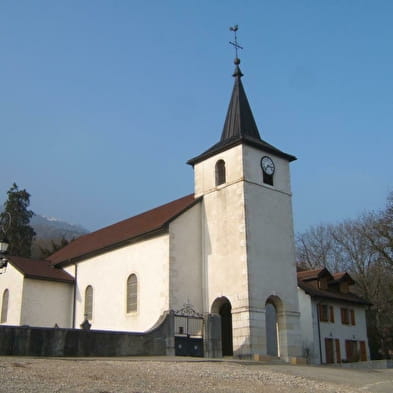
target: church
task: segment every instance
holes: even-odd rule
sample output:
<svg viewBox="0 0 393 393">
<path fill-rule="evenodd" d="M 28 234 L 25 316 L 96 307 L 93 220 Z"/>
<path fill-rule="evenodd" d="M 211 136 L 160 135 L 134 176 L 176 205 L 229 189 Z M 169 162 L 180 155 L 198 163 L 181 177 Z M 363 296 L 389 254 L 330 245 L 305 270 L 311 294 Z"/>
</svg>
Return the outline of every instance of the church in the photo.
<svg viewBox="0 0 393 393">
<path fill-rule="evenodd" d="M 0 293 L 3 297 L 1 321 L 3 325 L 23 325 L 79 329 L 83 322 L 88 323 L 92 330 L 127 332 L 144 332 L 156 325 L 162 315 L 169 310 L 180 310 L 185 304 L 198 315 L 221 315 L 222 354 L 246 358 L 278 354 L 284 360 L 302 356 L 302 342 L 298 298 L 289 164 L 296 159 L 293 155 L 283 152 L 261 138 L 242 83 L 240 61 L 236 56 L 233 90 L 221 135 L 218 142 L 187 162 L 194 170 L 194 192 L 188 195 L 76 239 L 43 262 L 10 256 L 7 271 L 0 276 Z"/>
</svg>

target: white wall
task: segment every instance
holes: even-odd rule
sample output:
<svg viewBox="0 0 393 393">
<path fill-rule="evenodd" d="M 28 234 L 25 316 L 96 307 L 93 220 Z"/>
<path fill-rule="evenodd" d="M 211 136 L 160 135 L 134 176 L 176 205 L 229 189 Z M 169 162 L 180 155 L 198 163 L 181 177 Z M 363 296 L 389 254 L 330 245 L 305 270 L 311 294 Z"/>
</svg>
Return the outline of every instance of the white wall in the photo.
<svg viewBox="0 0 393 393">
<path fill-rule="evenodd" d="M 257 307 L 263 306 L 270 295 L 277 295 L 285 304 L 285 309 L 298 312 L 298 302 L 296 294 L 297 287 L 292 211 L 289 178 L 289 167 L 288 162 L 272 155 L 264 153 L 256 149 L 244 146 L 245 184 L 245 198 L 247 230 L 247 244 L 250 286 L 252 306 Z M 265 155 L 269 155 L 275 163 L 274 186 L 270 186 L 263 183 L 263 178 L 259 160 Z"/>
<path fill-rule="evenodd" d="M 248 286 L 244 205 L 243 170 L 242 146 L 238 145 L 231 149 L 218 154 L 195 165 L 195 196 L 204 195 L 201 212 L 202 216 L 202 263 L 205 272 L 204 281 L 207 291 L 204 311 L 210 311 L 212 304 L 216 298 L 225 296 L 231 301 L 233 313 L 238 307 L 248 307 Z M 215 167 L 218 160 L 225 160 L 226 176 L 226 183 L 218 186 L 215 185 Z"/>
<path fill-rule="evenodd" d="M 85 290 L 88 285 L 93 286 L 93 317 L 91 321 L 92 329 L 127 331 L 146 331 L 154 325 L 163 312 L 169 309 L 169 234 L 163 234 L 88 259 L 78 263 L 77 272 L 76 305 L 76 316 L 75 327 L 79 328 L 84 319 L 84 304 Z M 126 287 L 128 276 L 135 273 L 138 280 L 138 312 L 126 313 Z M 64 269 L 74 276 L 74 265 Z"/>
<path fill-rule="evenodd" d="M 9 263 L 7 267 L 6 272 L 0 275 L 0 309 L 1 306 L 4 290 L 7 289 L 9 290 L 9 295 L 8 308 L 7 321 L 2 325 L 20 325 L 21 315 L 22 302 L 23 288 L 23 282 L 24 278 L 22 274 L 15 268 Z"/>
<path fill-rule="evenodd" d="M 364 306 L 359 306 L 346 303 L 341 303 L 325 301 L 321 303 L 334 306 L 334 323 L 330 322 L 320 322 L 321 347 L 322 349 L 322 362 L 325 363 L 326 359 L 325 338 L 340 339 L 340 350 L 342 359 L 346 359 L 345 340 L 366 341 L 367 357 L 369 360 L 369 354 L 366 319 Z M 355 314 L 355 325 L 346 325 L 341 323 L 341 307 L 354 310 Z M 315 316 L 315 320 L 317 320 L 317 302 L 313 301 L 313 309 Z"/>
<path fill-rule="evenodd" d="M 175 219 L 169 226 L 170 240 L 170 299 L 169 308 L 175 310 L 179 309 L 188 301 L 198 313 L 203 311 L 203 286 L 202 275 L 201 252 L 201 202 L 194 206 Z"/>
<path fill-rule="evenodd" d="M 308 355 L 308 361 L 313 364 L 319 364 L 320 362 L 319 340 L 317 320 L 315 313 L 315 307 L 312 303 L 311 297 L 307 294 L 300 288 L 297 289 L 299 302 L 300 320 L 300 324 L 302 336 L 302 347 L 304 356 Z"/>
<path fill-rule="evenodd" d="M 255 313 L 263 313 L 266 301 L 270 296 L 277 300 L 276 305 L 278 313 L 280 356 L 284 358 L 302 355 L 298 299 L 297 294 L 297 284 L 292 209 L 289 168 L 289 162 L 270 153 L 266 153 L 252 147 L 244 146 L 244 175 L 245 179 L 244 188 L 247 247 L 248 277 L 250 291 L 250 305 Z M 263 174 L 260 163 L 263 156 L 268 156 L 273 160 L 275 167 L 273 186 L 263 183 Z M 262 327 L 255 323 L 255 329 L 261 330 Z"/>
<path fill-rule="evenodd" d="M 56 324 L 62 328 L 71 328 L 73 284 L 59 282 L 33 279 L 25 278 L 24 283 L 21 319 L 20 324 L 24 325 L 44 327 L 52 327 Z"/>
</svg>

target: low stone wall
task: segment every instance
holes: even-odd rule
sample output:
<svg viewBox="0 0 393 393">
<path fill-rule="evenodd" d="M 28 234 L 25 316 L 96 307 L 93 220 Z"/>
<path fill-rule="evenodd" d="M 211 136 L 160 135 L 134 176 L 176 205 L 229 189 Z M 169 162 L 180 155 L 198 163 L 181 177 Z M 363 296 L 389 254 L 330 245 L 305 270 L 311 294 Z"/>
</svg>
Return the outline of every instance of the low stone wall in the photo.
<svg viewBox="0 0 393 393">
<path fill-rule="evenodd" d="M 72 329 L 7 326 L 0 326 L 0 355 L 41 356 L 73 356 L 77 357 L 84 356 L 135 356 L 158 355 L 174 355 L 174 333 L 173 318 L 171 313 L 165 313 L 152 330 L 142 333 L 119 332 Z"/>
<path fill-rule="evenodd" d="M 347 363 L 342 363 L 338 365 L 342 367 L 345 368 L 352 368 L 373 369 L 384 369 L 393 368 L 393 360 L 390 360 L 386 359 L 384 360 L 373 360 L 357 362 Z"/>
</svg>

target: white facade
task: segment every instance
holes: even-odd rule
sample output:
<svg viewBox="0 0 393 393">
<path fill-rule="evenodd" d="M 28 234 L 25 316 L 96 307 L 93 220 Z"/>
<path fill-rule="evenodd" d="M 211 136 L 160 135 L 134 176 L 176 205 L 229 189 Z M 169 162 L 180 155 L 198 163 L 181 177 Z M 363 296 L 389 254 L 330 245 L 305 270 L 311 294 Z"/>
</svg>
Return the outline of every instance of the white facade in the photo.
<svg viewBox="0 0 393 393">
<path fill-rule="evenodd" d="M 57 282 L 25 278 L 23 288 L 23 295 L 21 315 L 20 325 L 24 325 L 46 327 L 54 327 L 55 325 L 59 327 L 71 327 L 73 285 Z"/>
<path fill-rule="evenodd" d="M 9 264 L 5 273 L 0 276 L 0 294 L 1 298 L 0 304 L 3 305 L 3 297 L 6 290 L 8 290 L 8 295 L 7 316 L 5 321 L 0 324 L 7 325 L 20 325 L 21 323 L 22 306 L 23 294 L 23 290 L 24 276 L 19 271 Z"/>
<path fill-rule="evenodd" d="M 4 291 L 8 289 L 8 295 L 7 316 L 1 325 L 24 325 L 44 327 L 53 327 L 57 325 L 60 327 L 71 327 L 71 320 L 72 300 L 73 286 L 69 283 L 27 278 L 9 262 L 6 272 L 0 276 L 0 303 L 2 307 L 3 301 Z"/>
<path fill-rule="evenodd" d="M 85 291 L 88 286 L 93 287 L 93 306 L 91 323 L 92 329 L 122 331 L 144 331 L 150 329 L 157 321 L 164 311 L 169 310 L 169 234 L 164 234 L 107 252 L 66 267 L 64 269 L 76 279 L 75 311 L 74 327 L 78 328 L 85 318 Z M 137 311 L 127 313 L 127 279 L 131 274 L 135 274 L 137 278 Z"/>
</svg>

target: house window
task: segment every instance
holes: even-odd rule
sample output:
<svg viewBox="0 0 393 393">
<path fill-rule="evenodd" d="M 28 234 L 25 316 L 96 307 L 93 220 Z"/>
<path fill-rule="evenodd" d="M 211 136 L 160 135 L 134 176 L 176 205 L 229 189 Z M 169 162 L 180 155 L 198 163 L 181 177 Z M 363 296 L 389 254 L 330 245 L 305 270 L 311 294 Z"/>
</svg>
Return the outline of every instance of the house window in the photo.
<svg viewBox="0 0 393 393">
<path fill-rule="evenodd" d="M 327 290 L 328 288 L 328 283 L 327 278 L 323 278 L 318 281 L 318 286 L 320 289 Z"/>
<path fill-rule="evenodd" d="M 330 322 L 334 323 L 334 310 L 333 306 L 329 306 L 324 304 L 320 304 L 318 305 L 319 311 L 319 320 L 322 322 Z"/>
<path fill-rule="evenodd" d="M 90 320 L 92 320 L 93 312 L 93 287 L 90 285 L 86 287 L 85 294 L 85 302 L 84 313 L 85 319 Z"/>
<path fill-rule="evenodd" d="M 319 304 L 319 320 L 323 322 L 328 322 L 329 320 L 328 306 L 324 304 Z"/>
<path fill-rule="evenodd" d="M 9 297 L 9 290 L 7 289 L 5 289 L 3 293 L 2 302 L 1 314 L 0 323 L 3 323 L 7 322 L 8 307 Z"/>
<path fill-rule="evenodd" d="M 226 182 L 226 174 L 225 161 L 223 160 L 218 160 L 215 167 L 215 180 L 216 186 L 223 184 Z"/>
<path fill-rule="evenodd" d="M 353 309 L 341 308 L 341 320 L 342 324 L 349 325 L 356 325 L 355 314 L 354 310 Z"/>
<path fill-rule="evenodd" d="M 137 278 L 135 274 L 131 274 L 128 278 L 127 281 L 127 313 L 136 312 L 137 310 Z"/>
<path fill-rule="evenodd" d="M 346 308 L 341 308 L 341 320 L 342 324 L 349 325 L 349 310 Z"/>
</svg>

